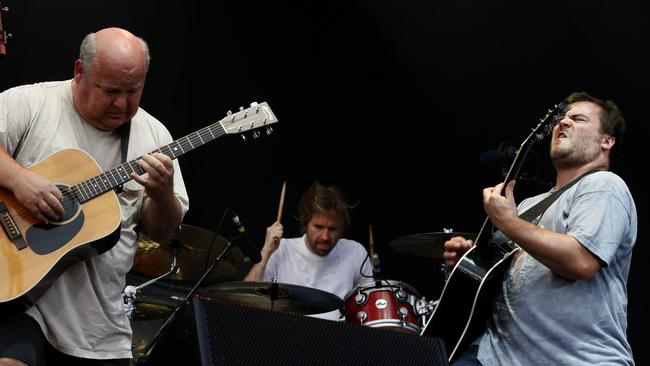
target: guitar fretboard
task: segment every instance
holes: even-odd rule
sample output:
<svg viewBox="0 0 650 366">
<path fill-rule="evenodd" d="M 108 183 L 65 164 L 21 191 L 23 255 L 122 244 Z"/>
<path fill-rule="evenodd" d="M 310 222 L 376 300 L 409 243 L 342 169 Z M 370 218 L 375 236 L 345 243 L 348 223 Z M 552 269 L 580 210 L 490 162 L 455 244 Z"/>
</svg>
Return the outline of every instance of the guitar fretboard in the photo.
<svg viewBox="0 0 650 366">
<path fill-rule="evenodd" d="M 122 185 L 132 179 L 130 173 L 135 173 L 139 175 L 146 173 L 137 163 L 140 157 L 133 160 L 125 162 L 118 166 L 94 177 L 81 182 L 79 184 L 69 187 L 67 194 L 73 195 L 78 202 L 82 203 Z M 217 122 L 181 138 L 165 146 L 151 152 L 152 153 L 161 153 L 171 158 L 172 160 L 209 142 L 225 134 L 223 128 L 219 122 Z"/>
</svg>

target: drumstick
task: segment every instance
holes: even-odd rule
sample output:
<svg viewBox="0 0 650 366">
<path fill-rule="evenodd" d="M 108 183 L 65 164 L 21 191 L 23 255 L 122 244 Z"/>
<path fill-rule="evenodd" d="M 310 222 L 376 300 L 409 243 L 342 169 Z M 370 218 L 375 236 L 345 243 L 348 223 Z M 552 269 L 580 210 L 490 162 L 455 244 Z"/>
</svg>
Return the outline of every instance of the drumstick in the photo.
<svg viewBox="0 0 650 366">
<path fill-rule="evenodd" d="M 283 209 L 285 197 L 286 187 L 286 181 L 284 181 L 283 184 L 281 192 L 279 205 L 277 215 L 277 219 L 275 221 L 280 222 L 282 217 Z M 276 244 L 280 239 L 281 238 L 275 237 L 273 239 Z"/>
<path fill-rule="evenodd" d="M 281 192 L 279 205 L 277 215 L 277 220 L 275 220 L 279 222 L 281 220 L 282 216 L 283 209 L 285 197 L 286 187 L 286 181 L 284 181 L 283 184 Z"/>
</svg>

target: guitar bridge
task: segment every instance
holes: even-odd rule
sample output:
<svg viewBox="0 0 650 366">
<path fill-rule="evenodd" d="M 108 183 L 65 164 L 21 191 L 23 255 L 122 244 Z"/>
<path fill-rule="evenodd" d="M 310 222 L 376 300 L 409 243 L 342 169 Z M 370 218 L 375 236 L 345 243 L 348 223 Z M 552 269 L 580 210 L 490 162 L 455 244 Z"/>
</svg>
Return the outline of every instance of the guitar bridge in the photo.
<svg viewBox="0 0 650 366">
<path fill-rule="evenodd" d="M 9 211 L 4 203 L 0 201 L 0 221 L 5 232 L 8 237 L 14 244 L 19 251 L 27 247 L 27 245 L 21 233 Z"/>
</svg>

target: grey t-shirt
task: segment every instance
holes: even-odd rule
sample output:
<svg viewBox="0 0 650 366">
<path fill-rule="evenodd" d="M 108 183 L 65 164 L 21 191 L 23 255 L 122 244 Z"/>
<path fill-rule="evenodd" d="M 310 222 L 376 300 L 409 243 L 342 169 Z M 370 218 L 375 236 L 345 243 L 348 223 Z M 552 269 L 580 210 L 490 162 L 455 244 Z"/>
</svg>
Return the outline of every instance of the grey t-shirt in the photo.
<svg viewBox="0 0 650 366">
<path fill-rule="evenodd" d="M 125 285 L 125 275 L 131 267 L 137 246 L 137 235 L 135 228 L 139 221 L 140 211 L 145 194 L 142 186 L 132 180 L 123 185 L 124 191 L 117 196 L 121 210 L 121 229 L 119 242 L 109 251 L 72 266 L 57 279 L 48 290 L 27 313 L 37 320 L 49 342 L 61 352 L 78 357 L 100 359 L 131 357 L 131 327 L 124 310 L 122 291 Z M 90 154 L 103 171 L 113 168 L 121 162 L 120 137 L 117 131 L 100 131 L 82 119 L 72 105 L 71 80 L 15 87 L 0 94 L 0 144 L 22 165 L 28 167 L 60 150 L 73 148 L 83 150 Z M 132 120 L 127 161 L 141 156 L 171 142 L 171 135 L 160 122 L 140 108 Z M 187 195 L 178 162 L 174 159 L 174 190 L 184 215 L 189 206 Z M 62 169 L 74 169 L 78 167 L 70 166 Z"/>
<path fill-rule="evenodd" d="M 571 235 L 604 263 L 599 271 L 591 280 L 570 280 L 555 274 L 526 252 L 520 251 L 513 260 L 504 280 L 500 293 L 493 304 L 493 314 L 489 326 L 480 341 L 478 359 L 484 365 L 633 365 L 632 351 L 626 337 L 627 321 L 627 298 L 626 287 L 633 247 L 636 239 L 637 227 L 636 208 L 629 190 L 621 178 L 610 172 L 598 172 L 587 176 L 560 196 L 542 216 L 538 224 L 545 229 Z M 550 194 L 546 193 L 524 200 L 519 206 L 519 211 L 523 212 Z"/>
</svg>

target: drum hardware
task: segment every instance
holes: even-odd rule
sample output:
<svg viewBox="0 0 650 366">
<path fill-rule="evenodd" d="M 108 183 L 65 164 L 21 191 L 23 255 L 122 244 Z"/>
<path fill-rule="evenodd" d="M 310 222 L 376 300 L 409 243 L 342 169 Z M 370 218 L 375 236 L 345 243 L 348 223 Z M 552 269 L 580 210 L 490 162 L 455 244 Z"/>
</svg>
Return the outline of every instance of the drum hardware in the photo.
<svg viewBox="0 0 650 366">
<path fill-rule="evenodd" d="M 160 276 L 145 282 L 138 286 L 129 285 L 125 287 L 123 291 L 124 307 L 129 320 L 133 320 L 133 313 L 136 308 L 136 304 L 135 306 L 137 295 L 141 289 L 163 278 L 172 275 L 178 270 L 178 266 L 172 265 L 171 269 L 166 273 Z"/>
<path fill-rule="evenodd" d="M 363 321 L 365 321 L 367 317 L 367 313 L 364 311 L 359 311 L 357 314 L 357 318 L 362 325 L 363 325 Z"/>
<path fill-rule="evenodd" d="M 365 304 L 367 302 L 368 298 L 368 296 L 364 293 L 359 292 L 355 297 L 355 303 L 360 306 Z"/>
<path fill-rule="evenodd" d="M 430 315 L 433 313 L 439 301 L 440 300 L 435 300 L 427 301 L 425 297 L 421 297 L 423 298 L 416 300 L 416 307 L 415 312 L 420 316 L 422 320 L 422 324 L 426 324 Z"/>
</svg>

